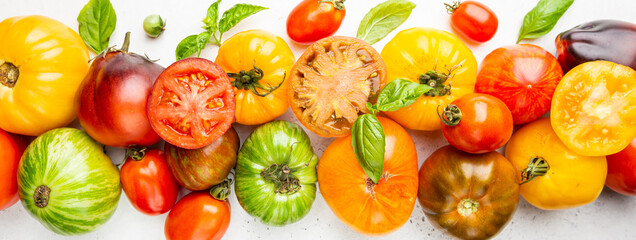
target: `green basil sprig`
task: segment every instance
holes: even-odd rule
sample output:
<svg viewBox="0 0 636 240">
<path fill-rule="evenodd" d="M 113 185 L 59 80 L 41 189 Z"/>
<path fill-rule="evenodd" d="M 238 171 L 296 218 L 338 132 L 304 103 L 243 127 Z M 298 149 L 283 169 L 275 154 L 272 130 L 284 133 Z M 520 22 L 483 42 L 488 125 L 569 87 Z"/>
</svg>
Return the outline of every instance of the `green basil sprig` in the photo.
<svg viewBox="0 0 636 240">
<path fill-rule="evenodd" d="M 389 0 L 378 5 L 370 10 L 364 17 L 359 26 L 357 34 L 357 38 L 361 39 L 371 44 L 378 42 L 409 18 L 413 8 L 417 5 L 407 0 Z"/>
<path fill-rule="evenodd" d="M 197 35 L 191 35 L 183 39 L 178 45 L 175 51 L 176 59 L 179 60 L 198 52 L 199 55 L 208 43 L 219 45 L 221 44 L 222 35 L 237 24 L 242 20 L 256 13 L 269 8 L 247 4 L 237 4 L 225 11 L 222 15 L 220 20 L 217 18 L 219 17 L 218 6 L 221 0 L 217 0 L 208 8 L 206 17 L 203 21 L 205 31 Z"/>
<path fill-rule="evenodd" d="M 561 17 L 572 4 L 575 0 L 540 0 L 532 10 L 525 15 L 523 24 L 519 32 L 517 43 L 524 39 L 532 39 L 540 37 L 551 31 Z"/>
<path fill-rule="evenodd" d="M 115 28 L 116 22 L 116 14 L 114 9 L 109 0 L 90 0 L 81 10 L 77 18 L 79 25 L 78 32 L 85 43 L 93 52 L 98 53 L 109 47 L 109 39 Z"/>
<path fill-rule="evenodd" d="M 353 123 L 351 137 L 352 145 L 356 158 L 366 174 L 373 182 L 377 184 L 382 175 L 385 149 L 385 135 L 382 127 L 375 114 L 380 111 L 394 111 L 410 105 L 425 93 L 432 89 L 430 86 L 401 79 L 397 79 L 390 82 L 380 91 L 377 101 L 375 105 L 367 103 L 367 107 L 371 113 L 368 113 L 361 116 Z"/>
</svg>

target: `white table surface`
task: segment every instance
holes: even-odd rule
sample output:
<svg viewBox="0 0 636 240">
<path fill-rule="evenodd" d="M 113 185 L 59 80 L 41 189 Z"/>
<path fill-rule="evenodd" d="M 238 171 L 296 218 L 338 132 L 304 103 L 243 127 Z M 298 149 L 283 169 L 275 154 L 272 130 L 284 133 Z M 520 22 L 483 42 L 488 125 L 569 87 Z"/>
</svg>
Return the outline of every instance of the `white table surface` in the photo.
<svg viewBox="0 0 636 240">
<path fill-rule="evenodd" d="M 556 211 L 542 211 L 530 205 L 522 199 L 513 219 L 496 238 L 501 239 L 636 239 L 636 198 L 622 196 L 606 188 L 595 202 L 575 209 Z M 201 32 L 201 23 L 212 0 L 153 1 L 149 0 L 111 0 L 117 14 L 117 26 L 111 38 L 111 45 L 120 44 L 126 31 L 132 31 L 131 51 L 147 55 L 152 59 L 160 59 L 158 63 L 165 67 L 175 61 L 174 50 L 180 40 L 189 35 Z M 296 223 L 283 227 L 270 227 L 249 216 L 239 205 L 234 194 L 229 197 L 232 210 L 231 222 L 224 239 L 365 239 L 370 238 L 356 233 L 337 219 L 326 204 L 322 197 L 318 194 L 311 210 L 305 218 Z M 636 0 L 577 0 L 565 14 L 550 33 L 541 38 L 527 42 L 540 46 L 555 54 L 554 40 L 557 34 L 585 22 L 598 19 L 621 19 L 636 23 Z M 151 217 L 135 211 L 123 193 L 114 216 L 107 223 L 95 232 L 72 238 L 77 239 L 164 239 L 164 222 L 167 214 Z M 490 52 L 498 47 L 515 43 L 524 14 L 532 9 L 538 0 L 481 0 L 496 13 L 499 19 L 498 33 L 489 42 L 479 45 L 469 45 L 479 63 Z M 77 15 L 87 0 L 0 0 L 0 20 L 12 16 L 37 14 L 52 17 L 77 30 Z M 274 33 L 291 42 L 286 35 L 285 26 L 287 15 L 300 0 L 224 0 L 220 6 L 220 12 L 239 2 L 256 4 L 270 8 L 246 19 L 224 35 L 224 40 L 238 32 L 250 29 L 263 29 Z M 18 204 L 0 212 L 0 240 L 27 239 L 66 239 L 45 229 Z M 410 0 L 417 4 L 410 17 L 402 26 L 374 46 L 380 52 L 383 46 L 400 30 L 418 26 L 431 27 L 450 31 L 449 18 L 443 6 L 443 0 Z M 399 230 L 389 235 L 376 239 L 447 239 L 440 231 L 435 230 L 425 218 L 417 202 L 409 221 Z M 336 35 L 354 36 L 360 21 L 369 9 L 384 0 L 346 0 L 347 14 Z M 440 131 L 429 132 L 409 131 L 417 146 L 420 165 L 437 148 L 447 144 Z M 148 14 L 159 14 L 167 19 L 167 30 L 157 39 L 150 39 L 143 34 L 142 21 Z M 317 155 L 321 155 L 326 146 L 334 139 L 321 138 L 307 130 Z M 200 56 L 212 60 L 216 58 L 217 46 L 209 45 Z M 255 127 L 235 125 L 242 142 Z M 121 149 L 108 148 L 114 162 L 119 162 L 123 157 Z M 296 57 L 301 56 L 305 46 L 289 44 Z M 279 119 L 298 122 L 289 111 Z M 187 193 L 184 189 L 182 196 Z"/>
</svg>

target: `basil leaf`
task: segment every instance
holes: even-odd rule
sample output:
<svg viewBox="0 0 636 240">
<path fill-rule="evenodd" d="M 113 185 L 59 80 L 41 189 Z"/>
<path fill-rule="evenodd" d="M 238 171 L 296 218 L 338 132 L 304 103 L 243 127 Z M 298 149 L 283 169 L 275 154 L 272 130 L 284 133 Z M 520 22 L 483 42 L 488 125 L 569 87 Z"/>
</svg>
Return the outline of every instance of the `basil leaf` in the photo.
<svg viewBox="0 0 636 240">
<path fill-rule="evenodd" d="M 417 5 L 407 0 L 389 0 L 378 5 L 370 10 L 365 16 L 358 27 L 357 38 L 361 39 L 371 44 L 376 43 L 386 36 L 393 30 L 399 26 L 405 21 L 407 20 L 412 10 Z"/>
<path fill-rule="evenodd" d="M 255 5 L 245 4 L 236 4 L 231 8 L 224 12 L 219 22 L 218 26 L 218 30 L 221 34 L 227 31 L 233 27 L 239 22 L 244 19 L 260 11 L 264 10 L 268 8 Z"/>
<path fill-rule="evenodd" d="M 191 35 L 183 39 L 178 45 L 175 51 L 176 59 L 179 60 L 188 57 L 196 52 L 199 52 L 199 54 L 208 42 L 211 36 L 210 32 L 203 32 L 198 35 Z"/>
<path fill-rule="evenodd" d="M 383 173 L 385 146 L 385 135 L 382 126 L 376 116 L 372 114 L 364 114 L 357 119 L 353 124 L 351 138 L 353 150 L 359 163 L 363 170 L 374 183 L 378 183 Z"/>
<path fill-rule="evenodd" d="M 218 5 L 220 4 L 221 0 L 217 0 L 217 1 L 210 5 L 210 6 L 207 11 L 207 15 L 203 22 L 206 25 L 203 27 L 207 32 L 214 33 L 218 28 Z"/>
<path fill-rule="evenodd" d="M 575 0 L 540 0 L 532 10 L 525 15 L 523 24 L 519 32 L 517 43 L 524 39 L 532 39 L 540 37 L 551 31 L 561 17 L 572 4 Z"/>
<path fill-rule="evenodd" d="M 87 46 L 95 53 L 100 53 L 105 49 L 109 47 L 109 39 L 115 28 L 116 22 L 116 14 L 114 9 L 109 0 L 90 0 L 81 10 L 77 18 L 79 25 L 79 34 Z"/>
<path fill-rule="evenodd" d="M 409 106 L 425 93 L 432 89 L 430 86 L 423 84 L 416 83 L 408 80 L 400 79 L 395 79 L 387 84 L 379 93 L 377 102 L 375 107 L 381 111 L 395 111 L 401 108 Z"/>
</svg>

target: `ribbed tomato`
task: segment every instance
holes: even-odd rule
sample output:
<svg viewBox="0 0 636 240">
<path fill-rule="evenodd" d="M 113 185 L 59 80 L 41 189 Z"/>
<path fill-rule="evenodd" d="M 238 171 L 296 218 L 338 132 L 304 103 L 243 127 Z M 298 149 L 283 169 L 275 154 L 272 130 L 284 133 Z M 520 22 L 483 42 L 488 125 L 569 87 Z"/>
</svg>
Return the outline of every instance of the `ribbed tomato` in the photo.
<svg viewBox="0 0 636 240">
<path fill-rule="evenodd" d="M 378 183 L 374 183 L 365 173 L 357 160 L 353 150 L 350 136 L 339 138 L 333 141 L 324 151 L 318 165 L 318 179 L 321 194 L 336 216 L 348 226 L 361 233 L 371 235 L 384 235 L 397 230 L 409 219 L 413 210 L 417 194 L 417 166 L 418 162 L 416 148 L 409 134 L 398 124 L 388 118 L 378 117 L 385 134 L 386 151 L 384 157 L 384 164 L 383 173 Z"/>
</svg>

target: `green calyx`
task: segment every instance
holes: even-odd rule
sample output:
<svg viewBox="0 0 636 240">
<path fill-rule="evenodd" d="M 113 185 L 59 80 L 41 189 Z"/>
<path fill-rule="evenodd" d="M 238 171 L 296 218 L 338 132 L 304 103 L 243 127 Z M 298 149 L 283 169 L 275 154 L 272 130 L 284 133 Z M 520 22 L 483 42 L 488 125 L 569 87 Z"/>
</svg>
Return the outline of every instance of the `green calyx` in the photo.
<svg viewBox="0 0 636 240">
<path fill-rule="evenodd" d="M 459 214 L 465 217 L 477 212 L 480 206 L 479 202 L 469 198 L 465 198 L 460 201 L 457 206 L 457 210 Z"/>
<path fill-rule="evenodd" d="M 144 158 L 147 149 L 146 147 L 143 147 L 139 148 L 130 148 L 126 150 L 126 158 L 130 158 L 136 161 L 139 161 Z"/>
<path fill-rule="evenodd" d="M 446 81 L 450 78 L 449 74 L 445 74 L 434 70 L 430 70 L 424 74 L 420 75 L 419 80 L 420 84 L 424 84 L 433 88 L 424 94 L 426 96 L 442 96 L 451 94 L 451 83 L 446 84 Z"/>
<path fill-rule="evenodd" d="M 209 191 L 210 195 L 214 198 L 222 201 L 227 199 L 230 194 L 230 187 L 233 182 L 233 178 L 227 178 L 227 179 L 220 183 L 216 185 L 212 186 L 212 187 Z"/>
<path fill-rule="evenodd" d="M 456 105 L 450 104 L 449 103 L 444 109 L 441 115 L 438 110 L 437 112 L 440 119 L 445 125 L 452 126 L 456 126 L 460 123 L 462 116 L 461 110 Z M 439 110 L 439 105 L 438 108 Z"/>
<path fill-rule="evenodd" d="M 250 90 L 256 95 L 263 97 L 268 95 L 277 89 L 282 85 L 286 77 L 286 73 L 283 77 L 283 80 L 276 86 L 270 86 L 272 85 L 265 86 L 258 82 L 264 77 L 263 71 L 255 66 L 254 68 L 248 71 L 242 70 L 238 73 L 227 73 L 228 77 L 236 79 L 232 81 L 232 85 L 238 89 Z M 264 93 L 260 93 L 258 90 L 267 91 Z"/>
<path fill-rule="evenodd" d="M 537 177 L 542 176 L 543 176 L 548 172 L 550 168 L 546 160 L 541 157 L 535 157 L 531 158 L 529 163 L 526 168 L 521 171 L 521 179 L 523 181 L 519 184 L 521 185 L 526 183 L 532 180 Z"/>
<path fill-rule="evenodd" d="M 272 164 L 267 168 L 262 171 L 260 175 L 267 181 L 275 184 L 276 188 L 275 193 L 282 194 L 293 194 L 297 192 L 301 189 L 301 186 L 298 179 L 291 174 L 291 170 L 288 165 Z"/>
<path fill-rule="evenodd" d="M 19 71 L 18 67 L 13 64 L 9 62 L 5 62 L 1 64 L 0 65 L 0 84 L 10 88 L 13 88 L 17 82 L 17 81 L 19 77 Z"/>
<path fill-rule="evenodd" d="M 458 8 L 461 3 L 460 1 L 454 1 L 452 4 L 444 3 L 446 9 L 448 14 L 453 14 L 456 9 Z"/>
<path fill-rule="evenodd" d="M 333 4 L 335 9 L 339 10 L 343 10 L 344 8 L 344 4 L 345 0 L 323 0 L 319 2 L 322 3 L 328 2 Z"/>
</svg>

